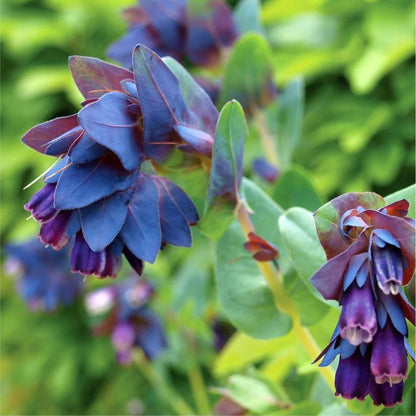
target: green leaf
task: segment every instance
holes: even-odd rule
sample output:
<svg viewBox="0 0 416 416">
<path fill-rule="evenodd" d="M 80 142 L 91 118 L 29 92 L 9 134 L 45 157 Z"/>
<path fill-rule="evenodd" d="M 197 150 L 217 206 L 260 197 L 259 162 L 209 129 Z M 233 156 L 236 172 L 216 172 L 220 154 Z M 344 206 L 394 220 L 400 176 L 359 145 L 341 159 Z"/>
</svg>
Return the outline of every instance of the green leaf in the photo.
<svg viewBox="0 0 416 416">
<path fill-rule="evenodd" d="M 322 204 L 320 197 L 317 194 L 309 178 L 309 175 L 301 167 L 292 167 L 281 176 L 273 192 L 273 199 L 283 208 L 287 209 L 294 206 L 302 207 L 312 211 L 314 211 L 319 208 Z"/>
<path fill-rule="evenodd" d="M 256 32 L 260 34 L 264 34 L 264 30 L 261 22 L 260 13 L 260 7 L 259 0 L 240 0 L 233 14 L 234 20 L 239 30 L 240 34 L 244 34 L 248 32 Z"/>
<path fill-rule="evenodd" d="M 226 104 L 221 111 L 218 121 L 213 151 L 211 173 L 206 202 L 205 216 L 200 224 L 200 230 L 209 237 L 216 239 L 220 238 L 234 218 L 234 209 L 240 199 L 239 190 L 243 173 L 243 152 L 245 140 L 247 136 L 247 128 L 244 113 L 242 108 L 238 102 L 233 100 Z"/>
<path fill-rule="evenodd" d="M 257 107 L 263 107 L 272 101 L 275 95 L 275 90 L 272 78 L 273 71 L 271 50 L 265 39 L 260 35 L 253 33 L 248 33 L 239 39 L 235 44 L 229 58 L 226 66 L 224 79 L 219 101 L 220 106 L 230 99 L 235 99 L 239 101 L 245 109 L 254 109 Z"/>
<path fill-rule="evenodd" d="M 410 203 L 408 216 L 415 219 L 416 217 L 416 212 L 415 214 L 416 206 L 415 201 L 416 185 L 412 185 L 408 187 L 398 191 L 385 197 L 386 200 L 389 204 L 402 199 L 405 199 Z"/>
<path fill-rule="evenodd" d="M 304 83 L 303 79 L 299 77 L 286 85 L 284 89 L 274 101 L 267 111 L 267 122 L 271 131 L 275 133 L 277 137 L 280 168 L 284 169 L 289 166 L 292 159 L 292 155 L 300 139 L 303 120 L 304 96 Z"/>
<path fill-rule="evenodd" d="M 291 329 L 291 319 L 276 308 L 273 297 L 263 276 L 260 271 L 256 262 L 244 248 L 245 238 L 239 224 L 234 222 L 217 244 L 216 280 L 219 299 L 224 311 L 237 328 L 254 338 L 267 339 L 285 335 Z M 254 184 L 248 180 L 244 180 L 242 190 L 244 197 L 254 214 L 251 218 L 257 232 L 261 237 L 277 246 L 279 253 L 279 265 L 283 274 L 289 273 L 292 268 L 278 229 L 278 218 L 283 213 L 282 209 Z"/>
<path fill-rule="evenodd" d="M 296 416 L 303 415 L 316 415 L 320 414 L 321 409 L 321 405 L 319 403 L 308 400 L 300 403 L 296 403 L 296 404 L 290 407 L 290 409 L 284 409 L 267 413 L 270 415 L 292 415 Z"/>
<path fill-rule="evenodd" d="M 325 263 L 326 259 L 325 254 L 318 240 L 313 220 L 312 213 L 302 208 L 295 207 L 287 211 L 283 216 L 279 218 L 279 225 L 285 246 L 298 275 L 293 276 L 289 291 L 300 313 L 302 325 L 310 325 L 314 324 L 324 317 L 329 310 L 329 307 L 321 296 L 309 281 L 309 278 Z M 288 282 L 289 278 L 284 281 Z"/>
</svg>

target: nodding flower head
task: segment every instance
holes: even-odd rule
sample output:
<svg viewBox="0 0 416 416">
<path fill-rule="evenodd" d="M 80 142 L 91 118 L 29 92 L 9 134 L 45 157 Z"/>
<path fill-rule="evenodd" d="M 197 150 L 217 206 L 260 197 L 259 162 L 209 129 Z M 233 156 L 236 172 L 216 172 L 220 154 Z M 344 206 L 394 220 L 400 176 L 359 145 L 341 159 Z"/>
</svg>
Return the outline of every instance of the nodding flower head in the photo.
<svg viewBox="0 0 416 416">
<path fill-rule="evenodd" d="M 80 111 L 75 115 L 57 118 L 34 127 L 23 136 L 23 142 L 38 151 L 58 158 L 57 162 L 44 177 L 45 186 L 33 195 L 25 207 L 41 225 L 39 236 L 42 242 L 60 250 L 76 235 L 71 257 L 72 271 L 87 275 L 116 277 L 121 265 L 121 259 L 123 254 L 134 270 L 141 274 L 144 261 L 154 262 L 161 247 L 166 244 L 188 247 L 192 244 L 191 226 L 200 220 L 195 206 L 183 190 L 166 178 L 157 176 L 152 166 L 158 167 L 176 151 L 193 164 L 200 165 L 211 156 L 218 113 L 209 97 L 177 62 L 173 65 L 178 73 L 187 77 L 187 96 L 183 95 L 178 78 L 154 52 L 139 44 L 133 54 L 133 72 L 93 58 L 83 57 L 70 57 L 70 68 L 76 84 L 85 98 Z"/>
<path fill-rule="evenodd" d="M 415 233 L 414 222 L 406 216 L 409 204 L 404 200 L 383 206 L 384 200 L 376 194 L 343 194 L 315 212 L 315 220 L 320 241 L 326 252 L 328 260 L 312 277 L 311 281 L 326 299 L 338 300 L 342 308 L 340 319 L 331 341 L 317 359 L 323 358 L 321 365 L 329 365 L 338 354 L 340 359 L 336 375 L 336 394 L 349 399 L 356 397 L 362 400 L 368 393 L 376 405 L 392 406 L 400 402 L 407 371 L 407 354 L 416 359 L 407 338 L 408 334 L 406 319 L 415 325 L 415 309 L 408 301 L 402 289 L 412 278 L 415 267 Z"/>
<path fill-rule="evenodd" d="M 101 288 L 89 293 L 86 297 L 85 304 L 87 311 L 94 319 L 93 333 L 98 334 L 111 334 L 111 340 L 115 350 L 117 361 L 122 365 L 128 365 L 132 363 L 133 357 L 133 348 L 141 348 L 148 359 L 152 359 L 158 356 L 165 348 L 167 344 L 161 321 L 151 309 L 149 304 L 154 292 L 154 287 L 143 279 L 135 277 L 110 287 Z"/>
<path fill-rule="evenodd" d="M 30 308 L 36 310 L 56 310 L 60 304 L 66 305 L 72 303 L 81 292 L 83 284 L 81 275 L 77 274 L 71 274 L 69 267 L 65 267 L 69 257 L 69 250 L 65 249 L 58 252 L 49 247 L 45 247 L 36 238 L 23 243 L 6 245 L 5 249 L 7 256 L 7 260 L 5 264 L 6 272 L 16 276 L 17 287 L 18 291 Z"/>
</svg>

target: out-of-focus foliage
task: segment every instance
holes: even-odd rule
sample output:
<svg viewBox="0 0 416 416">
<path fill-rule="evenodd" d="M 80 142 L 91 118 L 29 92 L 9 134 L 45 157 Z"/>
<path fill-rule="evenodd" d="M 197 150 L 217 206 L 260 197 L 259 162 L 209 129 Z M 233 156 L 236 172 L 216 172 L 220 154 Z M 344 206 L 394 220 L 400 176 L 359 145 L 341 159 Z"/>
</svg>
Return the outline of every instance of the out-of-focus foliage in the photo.
<svg viewBox="0 0 416 416">
<path fill-rule="evenodd" d="M 81 302 L 51 314 L 32 314 L 17 297 L 10 276 L 3 276 L 1 296 L 2 318 L 1 332 L 2 414 L 170 414 L 173 410 L 168 400 L 174 388 L 194 409 L 198 408 L 189 388 L 200 368 L 206 385 L 222 386 L 228 394 L 255 413 L 291 414 L 367 414 L 375 411 L 368 402 L 334 403 L 333 392 L 325 385 L 292 332 L 286 316 L 267 314 L 271 303 L 264 282 L 248 275 L 229 274 L 236 284 L 219 288 L 219 301 L 214 286 L 215 246 L 194 230 L 195 245 L 191 250 L 168 248 L 151 267 L 146 266 L 146 276 L 156 283 L 156 295 L 151 307 L 162 317 L 170 347 L 152 366 L 153 377 L 144 361 L 128 369 L 117 366 L 109 337 L 95 338 L 89 332 L 88 317 Z M 252 160 L 265 155 L 259 143 L 258 126 L 250 122 L 244 158 L 244 172 L 281 206 L 275 204 L 251 182 L 243 186 L 251 208 L 265 211 L 259 230 L 273 241 L 279 214 L 294 205 L 313 210 L 334 195 L 348 191 L 373 191 L 387 195 L 412 183 L 414 172 L 414 3 L 410 0 L 267 0 L 262 2 L 261 25 L 254 19 L 239 26 L 264 33 L 272 48 L 273 78 L 280 91 L 275 101 L 268 107 L 266 117 L 271 133 L 276 133 L 282 154 L 282 177 L 275 185 L 266 184 L 252 173 Z M 119 14 L 122 8 L 133 5 L 134 0 L 5 0 L 2 5 L 1 43 L 2 73 L 1 232 L 2 242 L 21 240 L 36 234 L 38 227 L 34 221 L 25 221 L 23 205 L 34 191 L 21 189 L 51 165 L 54 159 L 39 155 L 21 144 L 19 139 L 26 130 L 42 121 L 76 112 L 82 99 L 71 78 L 67 65 L 68 55 L 87 55 L 105 59 L 106 48 L 124 33 L 125 25 Z M 270 331 L 257 327 L 256 319 L 244 320 L 248 333 L 265 338 L 285 334 L 274 340 L 256 340 L 238 331 L 218 356 L 213 347 L 213 333 L 210 325 L 218 316 L 225 320 L 220 303 L 226 298 L 229 317 L 250 305 L 237 303 L 238 290 L 264 294 L 261 313 L 271 321 Z M 287 288 L 319 345 L 323 347 L 330 337 L 339 312 L 321 303 L 321 312 L 309 304 L 316 301 L 305 283 L 311 271 L 306 259 L 296 270 L 283 260 L 282 270 L 293 277 Z M 203 204 L 201 172 L 189 172 L 182 185 L 193 196 L 197 194 L 199 210 Z M 403 404 L 392 410 L 383 410 L 381 414 L 414 414 L 413 385 L 407 382 Z M 244 266 L 248 252 L 218 253 L 217 262 L 224 262 L 229 271 Z M 277 405 L 265 408 L 246 392 L 253 389 L 264 394 Z M 280 226 L 292 227 L 291 217 L 305 217 L 305 211 L 297 209 L 281 216 Z M 112 283 L 88 278 L 85 285 L 89 289 Z M 276 241 L 283 259 L 290 248 L 286 241 Z M 219 396 L 217 391 L 208 393 L 209 405 L 213 405 Z M 231 228 L 219 243 L 217 250 L 226 247 Z M 305 240 L 309 236 L 307 228 L 294 230 Z M 255 1 L 245 0 L 245 9 L 250 10 Z M 311 319 L 324 318 L 311 326 Z"/>
</svg>

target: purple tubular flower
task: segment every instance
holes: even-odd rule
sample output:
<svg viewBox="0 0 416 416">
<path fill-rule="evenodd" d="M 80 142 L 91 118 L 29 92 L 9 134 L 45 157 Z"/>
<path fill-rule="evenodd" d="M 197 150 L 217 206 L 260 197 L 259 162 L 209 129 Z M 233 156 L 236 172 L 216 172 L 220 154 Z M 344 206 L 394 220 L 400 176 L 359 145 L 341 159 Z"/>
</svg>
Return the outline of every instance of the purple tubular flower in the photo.
<svg viewBox="0 0 416 416">
<path fill-rule="evenodd" d="M 27 211 L 31 212 L 31 214 L 35 219 L 41 223 L 47 222 L 56 216 L 58 212 L 54 206 L 54 196 L 56 185 L 54 184 L 46 184 L 43 188 L 34 194 L 29 201 L 24 207 Z"/>
<path fill-rule="evenodd" d="M 65 265 L 69 256 L 69 250 L 66 248 L 58 252 L 50 248 L 45 248 L 36 238 L 23 243 L 18 244 L 8 245 L 5 248 L 8 258 L 8 263 L 15 264 L 14 272 L 18 273 L 17 280 L 17 288 L 20 294 L 27 303 L 31 309 L 54 310 L 61 304 L 71 304 L 80 293 L 82 288 L 82 276 L 78 275 L 72 275 Z"/>
<path fill-rule="evenodd" d="M 371 381 L 369 394 L 373 401 L 374 405 L 382 405 L 386 407 L 393 407 L 397 404 L 402 402 L 403 389 L 404 385 L 403 381 L 396 384 L 391 385 L 387 382 L 382 384 L 378 384 L 373 380 Z"/>
<path fill-rule="evenodd" d="M 153 286 L 141 279 L 131 278 L 122 283 L 108 288 L 102 288 L 88 294 L 86 301 L 86 308 L 90 314 L 96 316 L 103 315 L 103 320 L 94 329 L 94 333 L 111 333 L 111 339 L 116 352 L 117 361 L 122 365 L 129 365 L 132 361 L 132 349 L 138 347 L 142 349 L 148 359 L 155 359 L 166 347 L 167 343 L 162 324 L 160 320 L 149 307 L 149 303 L 154 291 Z"/>
<path fill-rule="evenodd" d="M 367 393 L 373 398 L 374 404 L 389 407 L 401 402 L 403 383 L 407 376 L 407 353 L 414 361 L 415 357 L 407 338 L 408 334 L 406 318 L 414 325 L 415 321 L 414 307 L 408 302 L 401 287 L 409 282 L 413 275 L 415 267 L 415 236 L 414 223 L 406 217 L 409 204 L 403 200 L 381 207 L 383 200 L 374 193 L 347 194 L 332 201 L 315 213 L 318 234 L 329 260 L 310 280 L 325 298 L 338 300 L 342 308 L 339 324 L 330 343 L 319 356 L 317 360 L 324 356 L 321 365 L 328 365 L 340 353 L 340 361 L 336 376 L 336 394 L 349 399 L 356 397 L 362 400 Z"/>
<path fill-rule="evenodd" d="M 368 352 L 363 356 L 358 348 L 357 348 L 353 354 L 349 357 L 344 359 L 341 358 L 336 372 L 335 381 L 336 395 L 340 395 L 346 399 L 351 399 L 356 398 L 363 401 L 365 397 L 369 392 L 371 380 L 371 376 L 370 367 L 368 362 L 369 356 Z"/>
<path fill-rule="evenodd" d="M 197 167 L 204 163 L 211 155 L 218 112 L 208 96 L 177 62 L 174 66 L 180 75 L 181 82 L 156 53 L 139 44 L 134 51 L 134 73 L 94 58 L 70 57 L 70 67 L 74 80 L 85 99 L 78 114 L 69 117 L 55 119 L 32 128 L 21 138 L 27 145 L 43 153 L 49 153 L 61 158 L 44 179 L 46 186 L 31 198 L 25 207 L 41 225 L 39 236 L 42 242 L 59 250 L 76 234 L 71 260 L 73 271 L 102 278 L 107 276 L 115 277 L 121 266 L 122 253 L 136 272 L 141 274 L 144 261 L 154 262 L 163 244 L 191 247 L 192 241 L 191 227 L 200 220 L 195 206 L 182 190 L 167 179 L 142 172 L 142 164 L 147 160 L 147 170 L 152 172 L 151 164 L 161 164 L 177 149 L 187 153 L 182 157 L 191 159 L 188 166 Z M 166 17 L 176 15 L 171 9 L 176 5 L 160 2 L 156 5 L 166 11 Z M 143 2 L 146 13 L 156 18 L 150 2 Z M 143 18 L 142 13 L 133 13 L 134 18 Z M 186 94 L 181 93 L 185 83 Z"/>
<path fill-rule="evenodd" d="M 279 176 L 279 170 L 274 166 L 268 162 L 265 158 L 261 157 L 262 158 L 257 158 L 254 160 L 252 165 L 254 170 L 261 178 L 270 183 L 272 183 L 276 181 Z"/>
<path fill-rule="evenodd" d="M 389 383 L 391 385 L 402 382 L 406 378 L 407 368 L 407 355 L 403 335 L 396 330 L 390 320 L 388 319 L 384 329 L 379 329 L 374 338 L 371 359 L 371 371 L 377 384 Z"/>
<path fill-rule="evenodd" d="M 353 345 L 358 346 L 363 342 L 368 343 L 372 341 L 373 337 L 377 330 L 377 320 L 371 286 L 368 282 L 361 288 L 354 282 L 347 291 L 343 294 L 342 301 L 342 310 L 340 318 L 340 333 L 341 337 L 346 339 Z"/>
</svg>

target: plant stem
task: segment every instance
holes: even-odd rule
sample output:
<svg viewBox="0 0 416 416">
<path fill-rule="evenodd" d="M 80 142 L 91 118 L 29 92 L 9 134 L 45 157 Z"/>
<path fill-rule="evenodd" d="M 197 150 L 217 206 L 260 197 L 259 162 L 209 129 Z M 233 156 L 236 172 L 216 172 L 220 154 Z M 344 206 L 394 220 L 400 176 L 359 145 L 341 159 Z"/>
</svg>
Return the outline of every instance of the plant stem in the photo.
<svg viewBox="0 0 416 416">
<path fill-rule="evenodd" d="M 188 371 L 188 375 L 194 399 L 196 406 L 197 406 L 198 414 L 203 415 L 207 415 L 211 414 L 211 410 L 209 401 L 206 392 L 206 388 L 202 374 L 198 365 L 193 365 L 191 369 Z"/>
<path fill-rule="evenodd" d="M 154 389 L 161 397 L 172 409 L 177 415 L 192 415 L 196 414 L 195 412 L 177 392 L 162 379 L 153 369 L 151 365 L 142 352 L 136 350 L 133 355 L 134 361 L 144 377 L 147 379 Z"/>
<path fill-rule="evenodd" d="M 313 360 L 320 354 L 320 349 L 312 335 L 307 328 L 301 325 L 299 314 L 295 305 L 285 290 L 283 280 L 281 273 L 274 269 L 270 262 L 256 262 L 267 283 L 272 293 L 276 307 L 281 311 L 291 316 L 293 323 L 293 330 L 302 344 L 309 356 Z M 242 200 L 236 210 L 236 216 L 244 233 L 247 237 L 250 232 L 256 232 L 251 220 L 246 206 Z M 333 370 L 329 367 L 317 367 L 321 374 L 331 389 L 334 387 L 334 375 Z"/>
<path fill-rule="evenodd" d="M 267 126 L 266 119 L 261 109 L 255 108 L 253 112 L 253 119 L 257 127 L 260 132 L 260 138 L 264 151 L 266 159 L 273 165 L 278 168 L 280 167 L 280 163 L 276 138 L 274 136 L 270 131 Z"/>
</svg>

